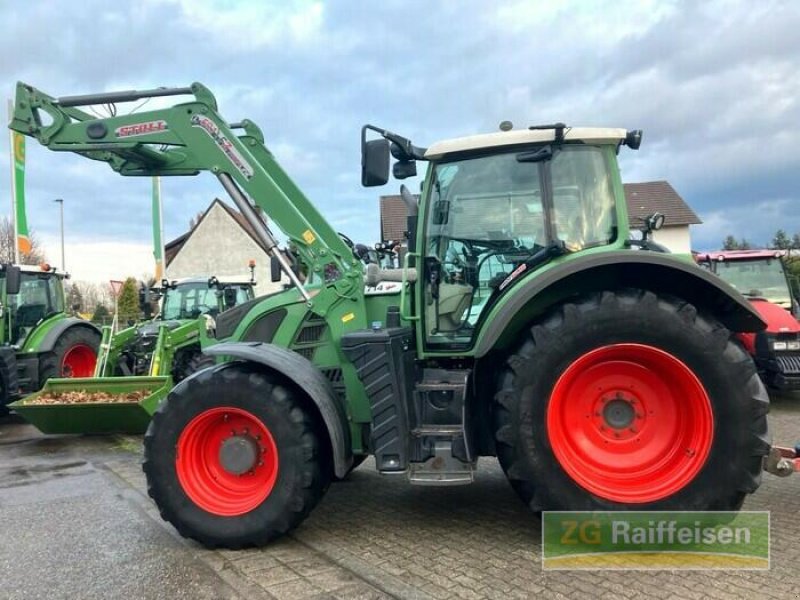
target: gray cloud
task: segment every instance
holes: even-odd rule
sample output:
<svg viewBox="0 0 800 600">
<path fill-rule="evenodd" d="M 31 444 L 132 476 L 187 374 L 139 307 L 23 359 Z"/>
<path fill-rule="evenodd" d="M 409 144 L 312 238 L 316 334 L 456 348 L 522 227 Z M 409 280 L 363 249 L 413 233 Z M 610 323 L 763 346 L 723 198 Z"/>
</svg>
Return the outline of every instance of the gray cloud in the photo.
<svg viewBox="0 0 800 600">
<path fill-rule="evenodd" d="M 295 4 L 223 3 L 215 15 L 212 4 L 151 0 L 127 6 L 98 1 L 81 3 L 66 14 L 52 1 L 6 6 L 0 29 L 0 77 L 10 95 L 14 80 L 25 80 L 56 95 L 203 82 L 216 92 L 222 113 L 232 120 L 249 116 L 263 128 L 268 145 L 305 192 L 335 224 L 359 241 L 374 241 L 378 234 L 377 194 L 395 192 L 397 183 L 377 192 L 358 186 L 358 134 L 362 123 L 373 122 L 404 133 L 424 145 L 441 138 L 495 129 L 498 122 L 509 117 L 519 126 L 558 119 L 574 124 L 643 127 L 646 141 L 638 153 L 624 152 L 621 157 L 624 180 L 668 179 L 710 224 L 695 231 L 697 247 L 717 246 L 722 229 L 762 242 L 779 226 L 800 231 L 798 200 L 800 161 L 794 147 L 800 125 L 800 105 L 795 98 L 800 85 L 800 9 L 796 2 L 638 3 L 593 6 L 581 1 L 552 7 L 543 3 L 413 2 Z M 71 237 L 149 241 L 149 182 L 123 179 L 103 165 L 38 149 L 29 146 L 29 221 L 39 232 L 54 234 L 52 198 L 64 196 Z M 222 191 L 210 176 L 164 181 L 166 237 L 183 233 L 191 217 Z M 749 208 L 769 205 L 780 211 L 759 210 L 757 227 Z M 0 170 L 0 189 L 8 186 L 8 168 Z"/>
</svg>

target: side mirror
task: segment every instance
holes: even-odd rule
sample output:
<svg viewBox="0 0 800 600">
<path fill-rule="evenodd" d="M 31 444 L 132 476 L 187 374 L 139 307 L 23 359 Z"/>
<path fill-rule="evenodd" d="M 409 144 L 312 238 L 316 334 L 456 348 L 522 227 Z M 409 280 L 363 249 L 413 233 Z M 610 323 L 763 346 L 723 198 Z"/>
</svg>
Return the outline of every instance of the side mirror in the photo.
<svg viewBox="0 0 800 600">
<path fill-rule="evenodd" d="M 656 231 L 660 230 L 663 226 L 665 221 L 665 217 L 662 213 L 654 212 L 645 218 L 645 225 L 648 231 Z"/>
<path fill-rule="evenodd" d="M 270 256 L 270 260 L 271 282 L 277 282 L 281 281 L 282 277 L 282 271 L 280 263 L 276 256 Z"/>
<path fill-rule="evenodd" d="M 368 141 L 364 140 L 365 130 L 362 130 L 362 185 L 365 187 L 381 186 L 387 183 L 389 178 L 389 165 L 390 159 L 389 142 L 384 138 Z"/>
<path fill-rule="evenodd" d="M 232 287 L 228 287 L 223 290 L 224 305 L 226 309 L 230 309 L 236 305 L 237 289 Z"/>
<path fill-rule="evenodd" d="M 140 309 L 143 313 L 145 319 L 150 319 L 152 315 L 151 295 L 149 286 L 144 286 L 139 289 L 139 305 Z"/>
<path fill-rule="evenodd" d="M 20 292 L 21 280 L 21 271 L 19 267 L 14 265 L 6 265 L 6 293 L 9 295 L 15 295 Z"/>
</svg>

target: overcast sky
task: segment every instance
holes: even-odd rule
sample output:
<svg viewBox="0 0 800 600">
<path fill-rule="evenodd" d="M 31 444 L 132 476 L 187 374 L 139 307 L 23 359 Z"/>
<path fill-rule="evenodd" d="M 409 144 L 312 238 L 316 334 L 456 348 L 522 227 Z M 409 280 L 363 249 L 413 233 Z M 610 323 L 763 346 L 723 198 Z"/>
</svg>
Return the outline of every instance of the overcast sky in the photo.
<svg viewBox="0 0 800 600">
<path fill-rule="evenodd" d="M 506 118 L 518 127 L 561 120 L 571 125 L 642 128 L 645 137 L 639 152 L 621 151 L 624 182 L 667 179 L 703 219 L 704 225 L 693 228 L 693 246 L 712 250 L 729 233 L 765 244 L 778 227 L 800 233 L 800 2 L 536 1 L 404 1 L 272 2 L 256 1 L 144 0 L 134 3 L 83 0 L 65 9 L 61 2 L 5 2 L 0 17 L 0 80 L 9 98 L 18 79 L 56 96 L 159 86 L 184 86 L 199 80 L 215 92 L 223 115 L 232 122 L 247 117 L 262 126 L 268 147 L 334 226 L 359 242 L 375 242 L 379 235 L 378 194 L 397 192 L 399 182 L 367 190 L 359 186 L 359 131 L 368 122 L 394 130 L 425 146 L 438 139 L 494 130 Z M 152 271 L 149 181 L 145 178 L 121 178 L 104 164 L 49 151 L 29 139 L 27 181 L 28 223 L 45 243 L 52 262 L 59 262 L 57 197 L 64 198 L 68 268 L 76 279 L 102 279 Z M 190 218 L 223 192 L 214 178 L 205 174 L 194 178 L 174 178 L 163 181 L 166 240 L 186 232 Z M 0 193 L 5 213 L 10 207 L 8 143 L 0 144 Z"/>
</svg>

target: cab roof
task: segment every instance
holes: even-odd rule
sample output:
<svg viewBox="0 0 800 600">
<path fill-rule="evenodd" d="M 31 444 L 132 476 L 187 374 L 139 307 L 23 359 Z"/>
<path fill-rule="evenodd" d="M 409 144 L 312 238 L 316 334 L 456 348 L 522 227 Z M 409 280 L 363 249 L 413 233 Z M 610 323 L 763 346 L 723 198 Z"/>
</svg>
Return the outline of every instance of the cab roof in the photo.
<svg viewBox="0 0 800 600">
<path fill-rule="evenodd" d="M 253 285 L 249 277 L 231 276 L 220 276 L 216 278 L 221 284 L 247 286 Z M 210 277 L 187 277 L 189 278 L 168 279 L 172 286 L 179 286 L 193 284 L 202 284 L 207 285 Z"/>
<path fill-rule="evenodd" d="M 431 145 L 425 153 L 425 159 L 437 159 L 449 154 L 473 151 L 489 148 L 551 142 L 555 141 L 555 129 L 517 129 L 519 130 L 502 131 L 457 138 L 437 142 Z M 627 129 L 617 128 L 593 128 L 569 127 L 564 129 L 564 141 L 582 141 L 598 144 L 616 144 L 625 140 L 627 133 Z"/>
</svg>

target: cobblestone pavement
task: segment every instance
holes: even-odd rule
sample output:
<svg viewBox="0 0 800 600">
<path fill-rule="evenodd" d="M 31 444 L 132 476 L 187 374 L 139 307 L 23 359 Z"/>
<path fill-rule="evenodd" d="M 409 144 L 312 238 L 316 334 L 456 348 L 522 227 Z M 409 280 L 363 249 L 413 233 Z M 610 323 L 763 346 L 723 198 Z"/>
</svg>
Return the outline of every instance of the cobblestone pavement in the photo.
<svg viewBox="0 0 800 600">
<path fill-rule="evenodd" d="M 482 459 L 474 485 L 452 488 L 429 488 L 409 486 L 404 479 L 376 475 L 369 460 L 345 481 L 334 484 L 306 522 L 288 537 L 263 549 L 240 551 L 210 551 L 179 538 L 166 523 L 158 529 L 172 533 L 171 539 L 216 574 L 224 585 L 219 597 L 298 599 L 459 598 L 663 598 L 667 599 L 800 598 L 797 568 L 800 563 L 800 525 L 796 516 L 800 503 L 800 476 L 782 480 L 766 474 L 761 489 L 747 500 L 744 509 L 771 511 L 772 543 L 771 571 L 680 572 L 594 571 L 542 572 L 540 564 L 540 529 L 537 521 L 515 497 L 495 459 Z M 128 491 L 125 497 L 156 522 L 161 522 L 154 506 L 145 498 L 144 481 L 138 462 L 138 438 L 126 439 L 127 451 L 102 456 L 93 463 Z M 789 445 L 800 439 L 800 396 L 774 398 L 771 419 L 775 441 Z"/>
</svg>

